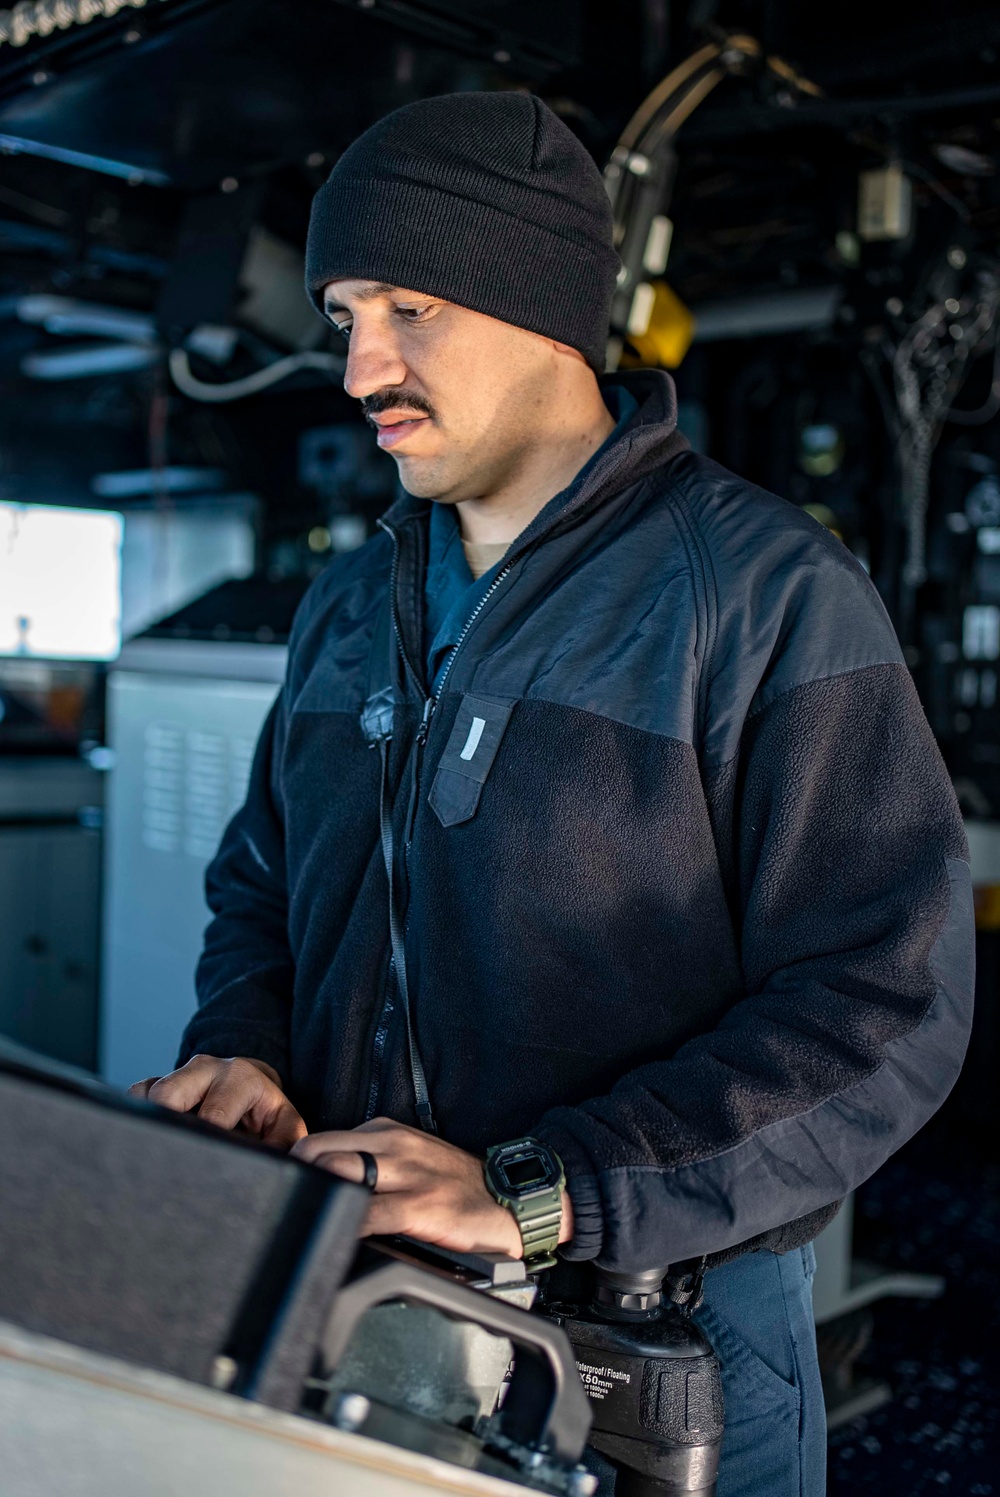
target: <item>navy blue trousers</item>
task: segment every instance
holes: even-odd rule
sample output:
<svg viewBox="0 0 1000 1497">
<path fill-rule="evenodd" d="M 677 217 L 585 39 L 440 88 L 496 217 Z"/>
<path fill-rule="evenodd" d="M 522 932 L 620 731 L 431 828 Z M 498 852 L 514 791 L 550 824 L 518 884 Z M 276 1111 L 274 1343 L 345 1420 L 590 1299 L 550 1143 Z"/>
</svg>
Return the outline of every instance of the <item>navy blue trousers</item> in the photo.
<svg viewBox="0 0 1000 1497">
<path fill-rule="evenodd" d="M 717 1497 L 824 1497 L 826 1465 L 825 1413 L 817 1358 L 811 1296 L 815 1259 L 811 1246 L 780 1255 L 765 1251 L 748 1254 L 706 1276 L 704 1302 L 695 1317 L 712 1342 L 721 1363 L 725 1406 L 725 1423 Z M 587 1463 L 601 1478 L 600 1497 L 609 1497 L 615 1487 L 612 1468 L 597 1454 L 588 1451 Z"/>
</svg>

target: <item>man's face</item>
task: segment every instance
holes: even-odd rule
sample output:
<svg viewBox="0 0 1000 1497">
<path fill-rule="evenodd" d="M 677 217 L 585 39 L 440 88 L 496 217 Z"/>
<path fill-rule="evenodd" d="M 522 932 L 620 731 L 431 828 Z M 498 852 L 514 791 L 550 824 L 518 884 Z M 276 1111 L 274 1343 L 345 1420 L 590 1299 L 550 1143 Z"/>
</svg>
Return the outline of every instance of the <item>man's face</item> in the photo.
<svg viewBox="0 0 1000 1497">
<path fill-rule="evenodd" d="M 450 503 L 496 493 L 515 478 L 528 453 L 543 437 L 556 350 L 551 340 L 432 296 L 368 281 L 352 279 L 332 282 L 325 289 L 325 311 L 332 322 L 348 336 L 348 361 L 344 384 L 347 393 L 360 400 L 367 420 L 377 431 L 378 444 L 394 456 L 404 488 L 412 495 Z"/>
</svg>

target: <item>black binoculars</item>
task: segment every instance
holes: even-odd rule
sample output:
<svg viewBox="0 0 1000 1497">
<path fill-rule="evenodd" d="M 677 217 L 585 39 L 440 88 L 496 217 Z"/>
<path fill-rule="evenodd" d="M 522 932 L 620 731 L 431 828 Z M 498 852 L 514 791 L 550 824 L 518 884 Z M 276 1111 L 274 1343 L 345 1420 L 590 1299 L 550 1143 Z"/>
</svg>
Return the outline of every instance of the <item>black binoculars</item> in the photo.
<svg viewBox="0 0 1000 1497">
<path fill-rule="evenodd" d="M 661 1271 L 629 1276 L 598 1271 L 595 1295 L 586 1308 L 554 1301 L 539 1308 L 562 1326 L 572 1345 L 579 1373 L 592 1407 L 593 1421 L 588 1443 L 616 1467 L 615 1497 L 715 1497 L 724 1418 L 720 1365 L 710 1343 L 691 1315 L 701 1298 L 701 1272 L 665 1281 Z"/>
</svg>

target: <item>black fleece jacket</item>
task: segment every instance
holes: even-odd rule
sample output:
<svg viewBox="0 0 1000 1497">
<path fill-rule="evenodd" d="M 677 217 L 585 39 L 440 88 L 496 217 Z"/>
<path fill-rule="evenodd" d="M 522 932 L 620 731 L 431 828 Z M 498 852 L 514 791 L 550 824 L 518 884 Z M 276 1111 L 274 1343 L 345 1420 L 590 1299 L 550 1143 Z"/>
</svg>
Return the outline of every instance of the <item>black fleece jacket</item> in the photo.
<svg viewBox="0 0 1000 1497">
<path fill-rule="evenodd" d="M 672 381 L 649 371 L 624 377 L 640 408 L 616 441 L 521 534 L 455 656 L 429 721 L 407 851 L 407 963 L 417 1036 L 441 1133 L 471 1152 L 529 1131 L 551 1143 L 565 1163 L 577 1226 L 565 1255 L 628 1271 L 765 1244 L 780 1249 L 801 1242 L 939 1106 L 959 1072 L 971 1019 L 974 941 L 967 849 L 954 797 L 880 599 L 846 548 L 807 515 L 691 452 L 676 431 Z M 397 846 L 401 844 L 424 698 L 421 597 L 429 505 L 406 496 L 388 511 L 385 533 L 330 564 L 303 601 L 292 636 L 286 682 L 260 739 L 246 803 L 229 827 L 206 880 L 213 914 L 197 976 L 199 1003 L 180 1054 L 249 1055 L 273 1064 L 311 1130 L 354 1126 L 375 1113 L 415 1121 L 405 1034 L 388 962 L 387 880 L 379 843 L 379 764 L 360 731 L 374 629 L 391 585 L 397 633 L 390 770 Z"/>
</svg>

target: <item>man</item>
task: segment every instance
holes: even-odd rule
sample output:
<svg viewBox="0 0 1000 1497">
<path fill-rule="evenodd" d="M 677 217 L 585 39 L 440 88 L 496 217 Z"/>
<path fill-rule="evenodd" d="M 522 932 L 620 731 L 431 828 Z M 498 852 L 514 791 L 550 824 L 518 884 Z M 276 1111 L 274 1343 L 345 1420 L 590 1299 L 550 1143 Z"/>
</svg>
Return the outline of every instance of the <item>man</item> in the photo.
<svg viewBox="0 0 1000 1497">
<path fill-rule="evenodd" d="M 692 453 L 678 432 L 672 381 L 654 371 L 599 378 L 617 262 L 603 181 L 572 133 L 529 95 L 468 93 L 414 103 L 380 121 L 343 155 L 315 202 L 306 265 L 311 296 L 349 341 L 345 384 L 397 463 L 404 492 L 369 545 L 330 563 L 295 621 L 285 686 L 261 737 L 247 799 L 209 872 L 210 925 L 179 1071 L 138 1088 L 164 1104 L 254 1132 L 375 1191 L 368 1226 L 463 1249 L 475 1247 L 636 1270 L 709 1258 L 702 1319 L 722 1359 L 728 1412 L 719 1495 L 821 1493 L 825 1441 L 810 1306 L 811 1241 L 843 1198 L 932 1114 L 958 1075 L 970 1021 L 973 940 L 967 848 L 954 798 L 878 595 L 846 549 L 808 516 Z M 549 1203 L 539 1216 L 525 1181 Z"/>
</svg>

